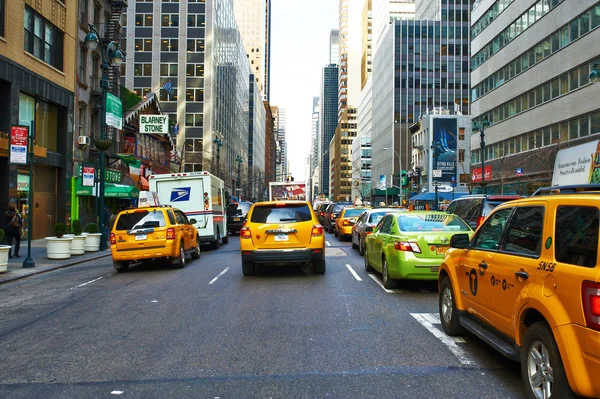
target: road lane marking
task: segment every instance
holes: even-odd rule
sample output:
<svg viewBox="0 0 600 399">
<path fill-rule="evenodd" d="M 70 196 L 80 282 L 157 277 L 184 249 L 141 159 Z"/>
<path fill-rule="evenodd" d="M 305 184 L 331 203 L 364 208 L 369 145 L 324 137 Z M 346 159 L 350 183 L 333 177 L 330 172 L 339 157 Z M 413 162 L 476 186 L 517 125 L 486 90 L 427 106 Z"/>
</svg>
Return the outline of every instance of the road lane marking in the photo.
<svg viewBox="0 0 600 399">
<path fill-rule="evenodd" d="M 97 281 L 103 278 L 104 277 L 99 277 L 99 278 L 92 280 L 82 284 L 78 285 L 76 288 L 82 287 Z"/>
<path fill-rule="evenodd" d="M 326 245 L 329 246 L 331 246 L 331 244 L 327 241 L 326 240 Z"/>
<path fill-rule="evenodd" d="M 350 271 L 357 281 L 362 281 L 362 280 L 354 270 L 349 264 L 346 264 L 346 266 L 348 269 Z"/>
<path fill-rule="evenodd" d="M 212 280 L 209 283 L 209 285 L 211 285 L 219 279 L 219 277 L 226 273 L 230 268 L 231 267 L 227 267 L 217 276 Z"/>
<path fill-rule="evenodd" d="M 371 277 L 385 292 L 393 294 L 400 293 L 402 292 L 398 290 L 394 290 L 386 289 L 383 284 L 383 283 L 379 281 L 379 280 L 375 275 L 370 273 L 369 275 L 370 279 Z"/>
<path fill-rule="evenodd" d="M 114 390 L 116 391 L 111 391 L 111 394 L 116 395 L 120 395 L 124 393 L 124 391 L 120 391 Z"/>
<path fill-rule="evenodd" d="M 423 326 L 444 344 L 455 356 L 463 366 L 474 366 L 475 362 L 469 358 L 465 352 L 460 348 L 458 346 L 454 340 L 432 324 L 438 324 L 436 323 L 431 323 L 430 320 L 436 320 L 431 314 L 409 313 L 414 318 Z"/>
</svg>

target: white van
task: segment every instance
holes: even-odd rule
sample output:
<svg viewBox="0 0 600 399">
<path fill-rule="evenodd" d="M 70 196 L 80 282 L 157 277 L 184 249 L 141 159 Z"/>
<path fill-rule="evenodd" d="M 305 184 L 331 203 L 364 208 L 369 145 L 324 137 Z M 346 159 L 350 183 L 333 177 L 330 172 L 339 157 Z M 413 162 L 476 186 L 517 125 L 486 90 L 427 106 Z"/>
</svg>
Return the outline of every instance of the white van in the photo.
<svg viewBox="0 0 600 399">
<path fill-rule="evenodd" d="M 204 172 L 175 173 L 152 175 L 148 178 L 150 190 L 156 192 L 162 205 L 168 204 L 183 211 L 188 218 L 196 219 L 195 226 L 198 232 L 201 243 L 209 243 L 215 248 L 219 247 L 221 241 L 225 245 L 228 241 L 226 213 L 227 207 L 225 203 L 224 181 L 204 170 Z"/>
</svg>

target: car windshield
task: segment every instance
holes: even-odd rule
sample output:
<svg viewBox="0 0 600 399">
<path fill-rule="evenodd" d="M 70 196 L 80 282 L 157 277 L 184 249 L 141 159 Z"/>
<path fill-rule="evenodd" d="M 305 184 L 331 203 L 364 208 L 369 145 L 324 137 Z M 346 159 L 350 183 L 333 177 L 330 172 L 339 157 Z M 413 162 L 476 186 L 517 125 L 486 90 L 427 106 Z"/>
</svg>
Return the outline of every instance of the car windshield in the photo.
<svg viewBox="0 0 600 399">
<path fill-rule="evenodd" d="M 347 209 L 345 213 L 344 212 L 344 217 L 355 217 L 360 216 L 360 214 L 364 212 L 364 209 Z"/>
<path fill-rule="evenodd" d="M 162 211 L 157 211 L 139 210 L 140 209 L 134 211 L 121 213 L 116 224 L 116 230 L 132 230 L 146 228 L 164 227 L 166 224 L 164 216 Z"/>
<path fill-rule="evenodd" d="M 427 214 L 419 215 L 414 214 L 410 215 L 402 215 L 398 217 L 398 223 L 400 230 L 405 232 L 436 231 L 470 231 L 470 229 L 464 222 L 454 215 L 444 214 Z"/>
<path fill-rule="evenodd" d="M 313 220 L 308 205 L 304 204 L 286 204 L 284 205 L 267 205 L 255 206 L 251 218 L 251 222 L 256 223 L 266 223 L 270 224 L 302 222 Z"/>
<path fill-rule="evenodd" d="M 332 207 L 332 212 L 336 213 L 340 212 L 345 208 L 352 204 L 334 204 L 333 209 Z"/>
<path fill-rule="evenodd" d="M 228 210 L 227 212 L 229 216 L 240 215 L 242 215 L 247 214 L 250 208 L 250 203 L 232 203 L 228 205 Z"/>
</svg>

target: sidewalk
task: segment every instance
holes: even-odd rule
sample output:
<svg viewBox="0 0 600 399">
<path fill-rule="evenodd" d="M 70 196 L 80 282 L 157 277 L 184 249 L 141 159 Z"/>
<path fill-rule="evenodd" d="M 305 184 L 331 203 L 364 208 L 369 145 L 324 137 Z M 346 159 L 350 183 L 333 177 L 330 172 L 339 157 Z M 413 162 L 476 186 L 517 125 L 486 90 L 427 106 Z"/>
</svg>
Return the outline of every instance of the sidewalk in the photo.
<svg viewBox="0 0 600 399">
<path fill-rule="evenodd" d="M 27 241 L 21 241 L 20 258 L 13 258 L 9 259 L 8 268 L 6 272 L 0 274 L 0 284 L 37 274 L 97 259 L 111 256 L 110 250 L 95 252 L 87 252 L 82 255 L 73 255 L 70 259 L 60 260 L 51 260 L 46 257 L 46 244 L 44 239 L 32 240 L 31 255 L 35 264 L 35 268 L 23 268 L 23 262 L 27 256 Z"/>
</svg>

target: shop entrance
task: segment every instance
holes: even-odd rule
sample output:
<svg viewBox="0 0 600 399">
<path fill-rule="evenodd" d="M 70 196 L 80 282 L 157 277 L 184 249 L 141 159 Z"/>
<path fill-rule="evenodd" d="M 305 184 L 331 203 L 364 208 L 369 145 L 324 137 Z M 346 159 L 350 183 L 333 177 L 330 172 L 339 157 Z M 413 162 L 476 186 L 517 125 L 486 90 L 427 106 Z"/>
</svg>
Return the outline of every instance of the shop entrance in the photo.
<svg viewBox="0 0 600 399">
<path fill-rule="evenodd" d="M 32 239 L 39 239 L 50 236 L 54 236 L 54 226 L 57 222 L 56 217 L 56 188 L 57 170 L 53 168 L 38 166 L 36 164 L 34 179 L 34 189 L 33 230 Z"/>
</svg>

